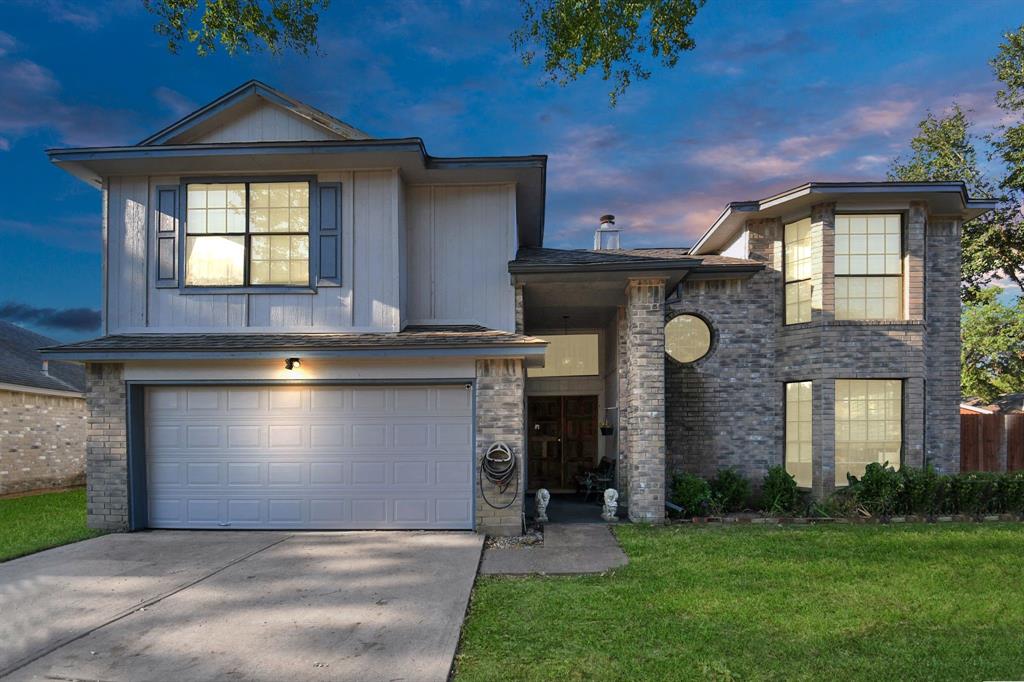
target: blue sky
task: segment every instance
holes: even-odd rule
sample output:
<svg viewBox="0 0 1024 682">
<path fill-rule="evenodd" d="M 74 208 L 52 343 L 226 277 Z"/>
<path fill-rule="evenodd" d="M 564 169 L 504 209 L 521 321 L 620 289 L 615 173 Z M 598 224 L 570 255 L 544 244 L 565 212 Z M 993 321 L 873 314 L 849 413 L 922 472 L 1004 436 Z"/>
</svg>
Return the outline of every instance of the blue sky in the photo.
<svg viewBox="0 0 1024 682">
<path fill-rule="evenodd" d="M 321 20 L 320 56 L 196 56 L 188 46 L 171 56 L 139 0 L 0 0 L 0 273 L 0 315 L 62 339 L 90 336 L 88 311 L 100 306 L 100 194 L 52 166 L 42 151 L 48 147 L 131 144 L 250 78 L 258 78 L 379 137 L 421 136 L 434 156 L 548 153 L 547 246 L 588 247 L 597 217 L 608 211 L 619 216 L 625 246 L 690 245 L 728 201 L 756 198 L 810 180 L 881 180 L 890 158 L 904 150 L 919 118 L 956 100 L 970 108 L 982 128 L 999 122 L 991 99 L 996 87 L 988 67 L 1003 32 L 1024 23 L 1024 5 L 1010 0 L 941 1 L 745 2 L 710 0 L 692 27 L 697 49 L 681 56 L 677 67 L 631 87 L 615 110 L 607 107 L 607 85 L 596 76 L 568 86 L 544 85 L 539 67 L 523 67 L 508 41 L 520 18 L 517 2 L 334 2 Z"/>
</svg>

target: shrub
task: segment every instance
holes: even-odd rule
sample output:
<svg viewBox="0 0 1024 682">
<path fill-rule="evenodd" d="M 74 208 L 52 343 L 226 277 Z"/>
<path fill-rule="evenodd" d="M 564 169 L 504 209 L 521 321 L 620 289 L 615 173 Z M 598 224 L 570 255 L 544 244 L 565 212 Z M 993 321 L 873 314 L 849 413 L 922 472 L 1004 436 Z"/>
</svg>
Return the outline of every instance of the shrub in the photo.
<svg viewBox="0 0 1024 682">
<path fill-rule="evenodd" d="M 896 511 L 902 485 L 901 475 L 887 463 L 881 464 L 875 462 L 867 465 L 863 475 L 860 479 L 848 473 L 849 489 L 861 506 L 873 515 L 890 516 Z"/>
<path fill-rule="evenodd" d="M 800 497 L 795 478 L 791 475 L 781 466 L 770 467 L 765 477 L 762 489 L 764 511 L 775 514 L 793 514 L 800 508 Z"/>
<path fill-rule="evenodd" d="M 726 512 L 735 512 L 743 509 L 750 495 L 750 485 L 747 480 L 733 469 L 729 468 L 720 470 L 714 479 L 710 480 L 710 489 L 715 502 Z"/>
<path fill-rule="evenodd" d="M 672 501 L 683 509 L 683 516 L 688 517 L 708 515 L 712 508 L 712 497 L 711 488 L 707 481 L 700 477 L 689 473 L 682 473 L 674 476 L 672 488 Z"/>
<path fill-rule="evenodd" d="M 1001 475 L 988 472 L 969 472 L 951 477 L 945 507 L 948 512 L 972 515 L 980 515 L 999 511 L 997 492 Z"/>
<path fill-rule="evenodd" d="M 997 483 L 998 489 L 997 493 L 1000 501 L 1001 511 L 1009 513 L 1014 513 L 1019 514 L 1024 513 L 1024 471 L 1018 471 L 1002 475 Z"/>
<path fill-rule="evenodd" d="M 897 510 L 904 513 L 924 515 L 935 515 L 942 511 L 943 502 L 948 484 L 948 477 L 939 474 L 929 465 L 922 469 L 908 467 L 901 469 L 901 488 L 898 495 Z"/>
</svg>

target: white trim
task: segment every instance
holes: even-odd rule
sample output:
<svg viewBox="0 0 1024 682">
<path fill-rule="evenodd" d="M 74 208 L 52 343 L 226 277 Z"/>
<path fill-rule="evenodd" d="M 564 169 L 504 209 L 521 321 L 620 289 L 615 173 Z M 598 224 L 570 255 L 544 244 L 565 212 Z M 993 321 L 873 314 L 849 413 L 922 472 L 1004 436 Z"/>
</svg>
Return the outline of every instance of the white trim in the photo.
<svg viewBox="0 0 1024 682">
<path fill-rule="evenodd" d="M 4 383 L 0 382 L 0 390 L 19 393 L 25 393 L 45 395 L 49 395 L 57 397 L 62 397 L 84 399 L 85 393 L 67 390 L 49 389 L 45 388 L 26 386 L 18 384 Z"/>
<path fill-rule="evenodd" d="M 966 410 L 982 414 L 996 414 L 993 410 L 988 409 L 963 403 L 960 403 L 960 408 Z"/>
</svg>

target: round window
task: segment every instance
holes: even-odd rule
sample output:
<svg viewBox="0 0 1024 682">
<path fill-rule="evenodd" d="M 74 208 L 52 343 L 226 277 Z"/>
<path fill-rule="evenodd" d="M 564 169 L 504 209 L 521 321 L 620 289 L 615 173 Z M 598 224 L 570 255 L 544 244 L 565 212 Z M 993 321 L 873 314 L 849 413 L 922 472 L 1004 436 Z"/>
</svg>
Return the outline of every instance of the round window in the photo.
<svg viewBox="0 0 1024 682">
<path fill-rule="evenodd" d="M 684 314 L 672 318 L 665 326 L 665 337 L 666 353 L 675 360 L 682 363 L 690 363 L 700 359 L 709 352 L 711 345 L 711 330 L 708 324 L 701 318 L 691 314 Z"/>
</svg>

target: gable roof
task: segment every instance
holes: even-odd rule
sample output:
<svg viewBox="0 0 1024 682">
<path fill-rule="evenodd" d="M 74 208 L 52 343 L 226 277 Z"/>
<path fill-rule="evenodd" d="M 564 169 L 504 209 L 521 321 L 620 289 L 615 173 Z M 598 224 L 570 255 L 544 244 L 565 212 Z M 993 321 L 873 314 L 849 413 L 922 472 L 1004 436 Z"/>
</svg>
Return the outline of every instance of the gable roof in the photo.
<svg viewBox="0 0 1024 682">
<path fill-rule="evenodd" d="M 0 384 L 7 384 L 32 388 L 82 393 L 86 390 L 85 372 L 82 366 L 65 362 L 49 362 L 48 374 L 42 373 L 42 363 L 44 359 L 39 351 L 40 348 L 57 344 L 56 340 L 30 331 L 19 326 L 5 322 L 0 322 Z"/>
<path fill-rule="evenodd" d="M 343 140 L 360 140 L 371 139 L 370 135 L 322 111 L 305 104 L 258 80 L 250 80 L 168 126 L 139 142 L 138 146 L 148 146 L 172 144 L 188 132 L 216 127 L 217 121 L 229 118 L 232 112 L 251 104 L 255 98 L 279 107 L 318 127 L 331 136 Z"/>
</svg>

